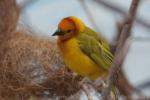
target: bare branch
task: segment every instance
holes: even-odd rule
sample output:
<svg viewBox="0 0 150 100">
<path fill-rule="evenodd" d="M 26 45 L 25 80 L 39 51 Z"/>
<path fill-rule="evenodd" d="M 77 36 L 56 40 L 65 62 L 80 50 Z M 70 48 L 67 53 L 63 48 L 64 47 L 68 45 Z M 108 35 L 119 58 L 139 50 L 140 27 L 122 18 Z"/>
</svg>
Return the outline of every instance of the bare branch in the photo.
<svg viewBox="0 0 150 100">
<path fill-rule="evenodd" d="M 83 9 L 87 15 L 87 16 L 89 20 L 93 25 L 94 28 L 99 32 L 100 32 L 99 28 L 95 22 L 95 21 L 90 11 L 89 10 L 88 6 L 86 4 L 85 0 L 79 0 L 80 3 Z"/>
<path fill-rule="evenodd" d="M 130 35 L 130 33 L 133 23 L 137 10 L 140 0 L 132 0 L 132 3 L 130 8 L 129 13 L 126 20 L 122 30 L 121 33 L 118 44 L 116 50 L 114 60 L 112 65 L 109 71 L 109 74 L 107 82 L 108 82 L 108 86 L 105 90 L 104 88 L 103 95 L 106 100 L 107 99 L 108 99 L 111 89 L 111 87 L 112 87 L 116 77 L 116 75 L 120 70 L 120 65 L 123 61 L 125 57 L 124 50 L 125 44 L 127 39 Z"/>
<path fill-rule="evenodd" d="M 150 80 L 149 80 L 145 82 L 144 82 L 141 84 L 137 86 L 140 90 L 141 89 L 150 88 Z"/>
<path fill-rule="evenodd" d="M 96 2 L 99 4 L 100 4 L 112 11 L 120 14 L 124 16 L 128 15 L 127 14 L 126 11 L 125 11 L 122 9 L 118 7 L 112 5 L 107 2 L 108 1 L 102 0 L 93 0 Z M 143 26 L 149 30 L 150 30 L 150 23 L 149 22 L 142 19 L 138 17 L 135 19 L 135 21 Z"/>
<path fill-rule="evenodd" d="M 146 42 L 150 42 L 150 37 L 133 37 L 132 39 L 135 41 Z"/>
</svg>

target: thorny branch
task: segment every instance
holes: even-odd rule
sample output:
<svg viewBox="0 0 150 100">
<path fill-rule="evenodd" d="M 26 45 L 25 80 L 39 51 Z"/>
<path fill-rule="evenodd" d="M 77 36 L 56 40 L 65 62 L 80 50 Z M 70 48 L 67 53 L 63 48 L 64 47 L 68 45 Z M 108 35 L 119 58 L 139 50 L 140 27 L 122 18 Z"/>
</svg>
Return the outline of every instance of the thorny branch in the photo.
<svg viewBox="0 0 150 100">
<path fill-rule="evenodd" d="M 134 21 L 137 10 L 140 0 L 132 0 L 132 2 L 130 8 L 129 13 L 126 20 L 122 30 L 121 33 L 118 44 L 116 50 L 114 60 L 112 65 L 109 71 L 109 74 L 107 82 L 108 84 L 108 86 L 105 90 L 104 88 L 103 94 L 102 92 L 104 98 L 107 99 L 108 99 L 111 89 L 111 87 L 112 87 L 116 77 L 116 75 L 120 70 L 120 65 L 123 61 L 125 57 L 124 51 L 125 43 L 126 43 L 129 36 L 130 36 L 130 32 L 133 25 L 133 21 Z"/>
</svg>

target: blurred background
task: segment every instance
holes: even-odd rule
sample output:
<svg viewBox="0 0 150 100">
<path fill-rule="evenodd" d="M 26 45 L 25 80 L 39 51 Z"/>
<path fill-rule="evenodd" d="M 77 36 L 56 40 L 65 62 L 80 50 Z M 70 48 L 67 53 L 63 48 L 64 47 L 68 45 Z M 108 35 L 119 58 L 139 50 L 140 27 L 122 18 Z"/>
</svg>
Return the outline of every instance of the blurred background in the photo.
<svg viewBox="0 0 150 100">
<path fill-rule="evenodd" d="M 34 31 L 40 35 L 48 38 L 52 38 L 51 35 L 57 28 L 57 26 L 60 20 L 65 17 L 70 16 L 76 16 L 83 20 L 86 24 L 88 26 L 92 28 L 96 31 L 102 34 L 110 43 L 114 42 L 115 35 L 117 34 L 118 28 L 117 26 L 120 21 L 121 23 L 127 13 L 131 2 L 131 0 L 16 0 L 19 4 L 22 11 L 21 12 L 20 23 L 33 31 Z M 150 52 L 149 54 L 150 48 L 150 12 L 149 14 L 150 8 L 150 0 L 142 0 L 139 7 L 136 22 L 135 20 L 134 26 L 132 30 L 132 34 L 131 39 L 132 37 L 131 46 L 127 56 L 123 65 L 124 72 L 131 83 L 132 84 L 143 91 L 146 95 L 150 96 Z M 148 89 L 147 85 L 149 85 Z"/>
</svg>

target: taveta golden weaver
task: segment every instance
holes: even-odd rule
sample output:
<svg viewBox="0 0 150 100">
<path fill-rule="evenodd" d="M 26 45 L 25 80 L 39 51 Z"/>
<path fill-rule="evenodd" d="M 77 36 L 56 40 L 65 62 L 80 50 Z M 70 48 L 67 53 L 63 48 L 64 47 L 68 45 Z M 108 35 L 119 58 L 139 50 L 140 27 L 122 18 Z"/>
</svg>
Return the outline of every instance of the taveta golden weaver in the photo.
<svg viewBox="0 0 150 100">
<path fill-rule="evenodd" d="M 110 67 L 112 63 L 113 56 L 110 51 L 109 46 L 105 39 L 83 23 L 80 19 L 74 16 L 70 16 L 61 20 L 58 26 L 58 30 L 53 34 L 53 36 L 57 35 L 58 37 L 57 43 L 60 50 L 64 59 L 65 64 L 74 72 L 75 72 L 80 75 L 83 76 L 89 77 L 90 79 L 94 80 L 100 77 L 105 77 L 107 74 Z"/>
</svg>

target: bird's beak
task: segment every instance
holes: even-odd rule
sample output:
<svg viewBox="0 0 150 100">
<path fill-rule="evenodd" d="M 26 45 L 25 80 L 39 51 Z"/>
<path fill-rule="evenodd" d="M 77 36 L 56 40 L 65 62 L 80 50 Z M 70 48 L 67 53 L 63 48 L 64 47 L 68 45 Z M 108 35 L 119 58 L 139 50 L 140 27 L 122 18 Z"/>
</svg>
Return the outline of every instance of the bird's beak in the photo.
<svg viewBox="0 0 150 100">
<path fill-rule="evenodd" d="M 54 34 L 51 35 L 53 36 L 60 35 L 64 35 L 66 33 L 62 32 L 59 28 Z"/>
</svg>

